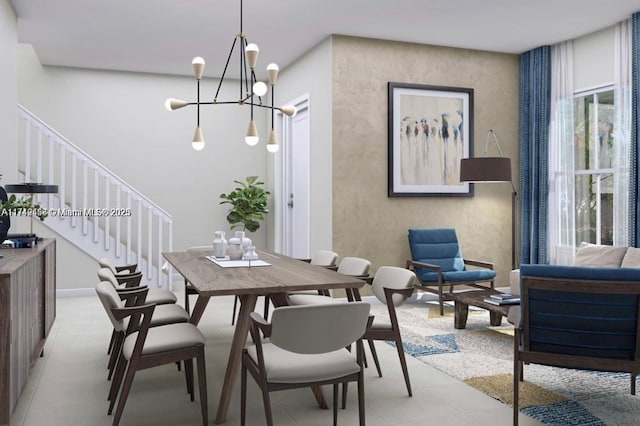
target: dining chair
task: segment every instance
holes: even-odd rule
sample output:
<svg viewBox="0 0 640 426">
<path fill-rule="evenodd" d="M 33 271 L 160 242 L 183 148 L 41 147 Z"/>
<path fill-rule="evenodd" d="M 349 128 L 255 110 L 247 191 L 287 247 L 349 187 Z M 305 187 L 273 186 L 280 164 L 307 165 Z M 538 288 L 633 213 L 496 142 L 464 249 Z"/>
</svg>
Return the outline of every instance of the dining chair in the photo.
<svg viewBox="0 0 640 426">
<path fill-rule="evenodd" d="M 108 268 L 100 268 L 98 271 L 98 278 L 102 281 L 108 281 L 116 288 L 136 287 L 141 285 L 142 273 L 138 272 L 126 274 L 114 274 L 112 270 Z M 166 304 L 173 304 L 177 302 L 176 294 L 168 290 L 160 289 L 154 289 L 148 293 L 146 301 L 148 303 L 154 303 L 159 305 Z"/>
<path fill-rule="evenodd" d="M 114 269 L 108 267 L 104 267 L 99 269 L 97 273 L 99 281 L 105 281 L 110 283 L 117 290 L 126 288 L 139 287 L 142 276 L 141 272 L 129 273 L 120 273 L 117 275 L 113 274 Z M 146 297 L 146 302 L 160 305 L 167 304 L 175 304 L 177 300 L 175 294 L 167 290 L 158 289 L 148 293 Z M 114 328 L 109 344 L 107 354 L 111 354 L 115 342 L 116 332 Z"/>
<path fill-rule="evenodd" d="M 269 393 L 274 391 L 333 384 L 333 424 L 337 426 L 338 384 L 354 381 L 358 383 L 359 426 L 365 426 L 363 356 L 362 337 L 366 330 L 369 319 L 370 304 L 363 302 L 353 303 L 278 307 L 273 311 L 270 323 L 255 312 L 251 313 L 250 331 L 254 344 L 243 350 L 241 376 L 241 426 L 246 424 L 247 372 L 249 372 L 261 389 L 267 426 L 273 426 L 273 421 Z M 355 356 L 345 348 L 356 342 L 356 352 Z M 270 340 L 263 342 L 261 333 Z"/>
<path fill-rule="evenodd" d="M 412 259 L 406 261 L 406 268 L 414 271 L 418 279 L 420 290 L 438 294 L 440 315 L 444 315 L 444 301 L 450 298 L 442 291 L 445 286 L 449 286 L 449 293 L 453 292 L 455 285 L 462 285 L 483 288 L 494 288 L 494 280 L 496 276 L 493 263 L 463 258 L 455 230 L 451 228 L 441 229 L 409 229 L 408 236 Z M 488 283 L 486 286 L 478 283 Z"/>
<path fill-rule="evenodd" d="M 369 271 L 371 264 L 369 260 L 357 257 L 346 257 L 341 260 L 336 272 L 343 274 L 366 280 L 369 276 Z M 290 305 L 298 305 L 317 304 L 333 302 L 341 303 L 340 301 L 324 295 L 305 293 L 299 293 L 295 292 L 288 295 L 288 301 Z M 353 292 L 347 290 L 347 296 L 350 301 L 353 300 L 359 301 L 361 298 L 358 289 L 352 289 Z"/>
<path fill-rule="evenodd" d="M 131 274 L 137 272 L 137 264 L 115 265 L 110 259 L 106 258 L 102 258 L 98 260 L 100 268 L 107 268 L 111 270 L 114 275 L 123 274 Z"/>
<path fill-rule="evenodd" d="M 405 302 L 414 291 L 415 275 L 411 270 L 392 266 L 382 266 L 377 271 L 372 282 L 372 292 L 378 300 L 388 307 L 389 321 L 374 318 L 373 322 L 368 328 L 362 339 L 367 339 L 379 377 L 383 377 L 373 340 L 391 341 L 395 343 L 409 396 L 413 396 L 402 341 L 400 329 L 395 308 Z"/>
<path fill-rule="evenodd" d="M 111 380 L 117 359 L 120 353 L 128 324 L 128 318 L 121 323 L 113 321 L 112 315 L 107 307 L 112 303 L 104 299 L 103 295 L 109 294 L 119 308 L 124 308 L 133 304 L 133 298 L 139 296 L 145 298 L 148 294 L 148 288 L 144 287 L 139 287 L 120 289 L 115 289 L 112 284 L 106 281 L 100 281 L 96 286 L 96 291 L 110 319 L 114 325 L 108 365 L 108 380 Z M 157 305 L 151 320 L 150 325 L 152 327 L 189 321 L 189 314 L 180 306 L 176 304 L 167 304 L 165 305 Z"/>
<path fill-rule="evenodd" d="M 137 371 L 170 363 L 184 362 L 187 388 L 191 401 L 194 401 L 193 358 L 197 361 L 199 392 L 203 426 L 208 424 L 208 413 L 205 358 L 204 350 L 205 338 L 195 325 L 185 322 L 151 327 L 153 315 L 157 306 L 153 304 L 144 304 L 144 296 L 136 295 L 131 306 L 122 307 L 120 297 L 110 284 L 104 282 L 95 288 L 115 329 L 125 329 L 125 336 L 108 396 L 109 405 L 108 414 L 112 414 L 116 401 L 118 402 L 112 425 L 117 426 L 120 422 L 133 381 Z M 142 289 L 142 294 L 146 293 L 147 289 Z"/>
</svg>

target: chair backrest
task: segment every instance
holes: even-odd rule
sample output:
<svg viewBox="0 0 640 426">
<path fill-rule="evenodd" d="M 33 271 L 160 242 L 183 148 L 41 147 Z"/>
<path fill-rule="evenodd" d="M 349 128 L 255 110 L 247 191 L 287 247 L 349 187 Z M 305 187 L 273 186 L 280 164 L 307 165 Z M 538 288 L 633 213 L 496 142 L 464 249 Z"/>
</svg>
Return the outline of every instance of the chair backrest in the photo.
<svg viewBox="0 0 640 426">
<path fill-rule="evenodd" d="M 332 251 L 326 250 L 316 250 L 312 255 L 310 263 L 314 265 L 323 266 L 334 266 L 337 260 L 338 254 Z"/>
<path fill-rule="evenodd" d="M 286 306 L 277 308 L 273 311 L 271 319 L 272 329 L 270 340 L 275 345 L 291 352 L 306 354 L 316 354 L 334 351 L 345 347 L 359 339 L 365 333 L 370 309 L 370 305 L 365 302 L 314 305 Z"/>
<path fill-rule="evenodd" d="M 116 320 L 112 313 L 112 309 L 123 308 L 124 304 L 117 293 L 114 287 L 110 282 L 104 281 L 100 281 L 95 287 L 96 292 L 113 326 L 116 331 L 124 331 L 125 327 L 125 322 L 122 320 Z"/>
<path fill-rule="evenodd" d="M 629 360 L 638 360 L 638 322 L 640 290 L 640 268 L 605 268 L 571 267 L 552 265 L 521 265 L 521 320 L 523 347 L 529 351 L 594 358 Z"/>
<path fill-rule="evenodd" d="M 115 267 L 108 258 L 100 258 L 98 262 L 100 266 L 100 268 L 106 268 L 112 271 L 113 274 L 117 274 L 117 269 L 116 271 Z"/>
<path fill-rule="evenodd" d="M 372 282 L 372 290 L 377 299 L 386 304 L 386 297 L 384 292 L 384 288 L 399 289 L 403 289 L 413 287 L 416 277 L 414 272 L 410 270 L 398 267 L 390 266 L 382 266 L 377 271 Z M 406 299 L 406 297 L 395 293 L 392 298 L 394 306 L 400 306 Z"/>
<path fill-rule="evenodd" d="M 371 262 L 365 259 L 356 257 L 344 257 L 341 261 L 338 267 L 337 272 L 345 275 L 356 276 L 360 276 L 367 275 L 371 266 Z"/>
<path fill-rule="evenodd" d="M 97 274 L 100 281 L 104 281 L 110 283 L 114 289 L 115 288 L 121 287 L 120 286 L 114 274 L 111 269 L 104 267 L 98 270 Z"/>
<path fill-rule="evenodd" d="M 464 271 L 465 267 L 455 230 L 451 228 L 444 228 L 442 229 L 409 229 L 408 235 L 412 258 L 412 260 L 437 265 L 441 267 L 444 272 L 455 271 Z"/>
</svg>

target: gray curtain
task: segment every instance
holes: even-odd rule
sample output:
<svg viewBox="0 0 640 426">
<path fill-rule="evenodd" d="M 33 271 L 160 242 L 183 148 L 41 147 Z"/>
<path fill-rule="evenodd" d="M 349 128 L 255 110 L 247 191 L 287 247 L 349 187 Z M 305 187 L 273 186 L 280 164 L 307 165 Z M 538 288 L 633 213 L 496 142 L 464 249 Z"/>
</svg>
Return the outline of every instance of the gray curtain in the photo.
<svg viewBox="0 0 640 426">
<path fill-rule="evenodd" d="M 548 156 L 551 89 L 551 46 L 543 46 L 521 54 L 520 71 L 520 180 L 519 184 L 520 200 L 520 214 L 521 232 L 520 263 L 548 263 L 547 233 L 548 213 Z"/>
</svg>

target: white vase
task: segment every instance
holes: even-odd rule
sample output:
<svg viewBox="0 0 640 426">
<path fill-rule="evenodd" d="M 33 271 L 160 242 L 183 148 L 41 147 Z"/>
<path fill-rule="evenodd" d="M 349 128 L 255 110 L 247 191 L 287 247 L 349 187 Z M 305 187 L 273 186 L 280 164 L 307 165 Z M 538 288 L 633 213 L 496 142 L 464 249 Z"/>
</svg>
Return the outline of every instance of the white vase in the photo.
<svg viewBox="0 0 640 426">
<path fill-rule="evenodd" d="M 215 235 L 213 242 L 214 256 L 217 258 L 223 258 L 226 256 L 227 248 L 227 241 L 225 238 L 225 231 L 217 231 L 213 234 Z"/>
<path fill-rule="evenodd" d="M 249 238 L 245 236 L 245 231 L 235 231 L 234 235 L 234 239 L 238 239 L 238 240 L 242 246 L 243 250 L 252 245 L 252 240 Z"/>
</svg>

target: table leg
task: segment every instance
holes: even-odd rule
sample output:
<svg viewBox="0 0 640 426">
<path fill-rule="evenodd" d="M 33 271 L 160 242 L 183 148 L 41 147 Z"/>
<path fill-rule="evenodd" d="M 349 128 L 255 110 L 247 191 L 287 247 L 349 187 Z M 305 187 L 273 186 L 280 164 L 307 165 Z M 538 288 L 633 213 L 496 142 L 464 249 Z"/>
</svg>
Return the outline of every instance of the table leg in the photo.
<svg viewBox="0 0 640 426">
<path fill-rule="evenodd" d="M 258 296 L 255 294 L 244 294 L 239 296 L 241 303 L 240 311 L 236 323 L 222 388 L 215 422 L 217 424 L 223 423 L 226 419 L 234 385 L 241 363 L 242 351 L 245 345 L 248 334 L 250 321 L 250 313 L 254 310 Z M 197 310 L 200 297 L 193 310 Z"/>
<path fill-rule="evenodd" d="M 205 297 L 201 295 L 198 295 L 197 301 L 191 314 L 189 322 L 197 326 L 201 319 L 207 305 L 209 301 L 210 297 Z"/>
<path fill-rule="evenodd" d="M 454 305 L 454 328 L 459 329 L 465 329 L 468 316 L 468 304 L 460 302 L 457 300 L 455 300 Z"/>
<path fill-rule="evenodd" d="M 501 324 L 502 318 L 502 314 L 501 314 L 497 312 L 490 311 L 490 322 L 491 326 L 500 326 Z"/>
</svg>

